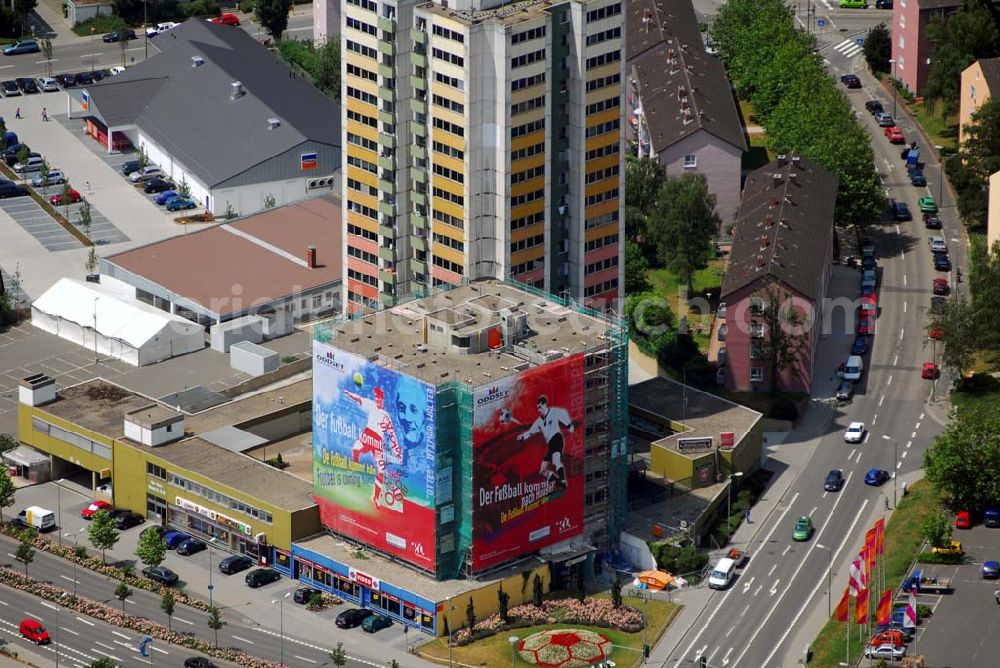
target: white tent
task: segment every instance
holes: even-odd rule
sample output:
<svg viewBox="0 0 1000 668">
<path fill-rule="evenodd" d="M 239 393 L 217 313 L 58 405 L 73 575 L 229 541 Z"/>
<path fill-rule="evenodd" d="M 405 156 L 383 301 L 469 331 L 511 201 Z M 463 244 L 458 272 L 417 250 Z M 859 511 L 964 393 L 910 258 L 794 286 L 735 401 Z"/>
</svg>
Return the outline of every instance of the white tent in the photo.
<svg viewBox="0 0 1000 668">
<path fill-rule="evenodd" d="M 139 301 L 127 299 L 96 284 L 63 278 L 32 303 L 32 325 L 94 351 L 96 330 L 96 354 L 117 358 L 135 366 L 142 366 L 201 349 L 205 346 L 203 327 L 182 317 L 168 313 Z"/>
</svg>

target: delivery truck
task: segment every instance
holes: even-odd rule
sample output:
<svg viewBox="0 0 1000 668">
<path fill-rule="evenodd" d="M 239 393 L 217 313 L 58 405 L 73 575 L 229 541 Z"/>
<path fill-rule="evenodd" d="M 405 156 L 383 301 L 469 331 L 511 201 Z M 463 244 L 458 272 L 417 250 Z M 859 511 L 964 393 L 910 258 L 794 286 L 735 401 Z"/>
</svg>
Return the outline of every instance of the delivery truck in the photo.
<svg viewBox="0 0 1000 668">
<path fill-rule="evenodd" d="M 32 527 L 36 529 L 40 532 L 44 532 L 52 530 L 56 528 L 56 517 L 54 512 L 38 506 L 30 506 L 19 512 L 15 522 L 25 527 Z"/>
</svg>

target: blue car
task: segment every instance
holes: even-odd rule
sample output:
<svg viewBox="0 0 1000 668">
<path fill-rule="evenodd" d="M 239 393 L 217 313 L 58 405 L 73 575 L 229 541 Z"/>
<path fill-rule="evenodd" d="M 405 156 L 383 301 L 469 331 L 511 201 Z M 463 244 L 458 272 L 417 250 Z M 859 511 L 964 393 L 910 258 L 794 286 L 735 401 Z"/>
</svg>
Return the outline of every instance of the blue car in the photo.
<svg viewBox="0 0 1000 668">
<path fill-rule="evenodd" d="M 926 178 L 924 174 L 921 170 L 912 170 L 910 174 L 911 185 L 919 187 L 925 187 L 927 184 Z"/>
<path fill-rule="evenodd" d="M 167 549 L 175 549 L 183 542 L 191 537 L 186 533 L 179 531 L 169 531 L 164 537 L 164 541 Z"/>
<path fill-rule="evenodd" d="M 868 344 L 866 338 L 862 336 L 857 336 L 853 343 L 851 351 L 851 355 L 865 355 L 868 350 Z"/>
<path fill-rule="evenodd" d="M 901 222 L 904 222 L 912 220 L 912 215 L 909 210 L 907 204 L 896 200 L 891 200 L 891 215 L 893 220 Z"/>
<path fill-rule="evenodd" d="M 189 209 L 193 209 L 197 207 L 197 203 L 193 199 L 184 197 L 176 197 L 166 202 L 165 208 L 169 211 L 175 211 Z"/>
<path fill-rule="evenodd" d="M 40 47 L 35 40 L 21 40 L 3 49 L 3 54 L 7 56 L 32 53 L 37 53 L 41 51 Z"/>
<path fill-rule="evenodd" d="M 994 507 L 987 507 L 984 513 L 984 526 L 992 528 L 1000 527 L 1000 508 Z"/>
<path fill-rule="evenodd" d="M 865 485 L 880 486 L 890 479 L 890 474 L 885 470 L 875 468 L 871 468 L 865 475 Z"/>
<path fill-rule="evenodd" d="M 1000 564 L 995 560 L 988 560 L 983 562 L 981 569 L 981 574 L 983 579 L 996 579 L 1000 578 Z"/>
<path fill-rule="evenodd" d="M 175 197 L 179 197 L 181 195 L 175 190 L 166 190 L 161 193 L 157 194 L 154 198 L 155 204 L 160 205 L 164 205 L 170 200 Z"/>
<path fill-rule="evenodd" d="M 947 254 L 939 253 L 933 254 L 934 268 L 939 271 L 951 271 L 951 265 L 950 260 Z"/>
</svg>

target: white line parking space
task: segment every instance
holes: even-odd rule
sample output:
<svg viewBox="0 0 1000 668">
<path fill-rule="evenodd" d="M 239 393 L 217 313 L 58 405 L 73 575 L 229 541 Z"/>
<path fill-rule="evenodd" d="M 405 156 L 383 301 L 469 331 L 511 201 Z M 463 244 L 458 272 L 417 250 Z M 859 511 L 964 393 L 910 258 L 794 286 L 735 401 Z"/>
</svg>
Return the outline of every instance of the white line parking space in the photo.
<svg viewBox="0 0 1000 668">
<path fill-rule="evenodd" d="M 0 200 L 0 208 L 5 212 L 19 225 L 36 239 L 46 250 L 56 252 L 79 248 L 83 245 L 42 209 L 40 205 L 28 196 L 9 198 Z"/>
</svg>

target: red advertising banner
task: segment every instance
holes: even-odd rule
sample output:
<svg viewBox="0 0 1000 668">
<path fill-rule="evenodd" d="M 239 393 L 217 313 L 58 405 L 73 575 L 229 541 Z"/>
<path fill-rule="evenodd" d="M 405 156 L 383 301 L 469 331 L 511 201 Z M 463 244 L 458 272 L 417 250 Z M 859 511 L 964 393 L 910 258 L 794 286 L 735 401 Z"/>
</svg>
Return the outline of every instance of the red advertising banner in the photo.
<svg viewBox="0 0 1000 668">
<path fill-rule="evenodd" d="M 486 568 L 580 534 L 583 528 L 584 361 L 582 353 L 529 369 L 474 390 L 473 472 L 473 568 Z"/>
</svg>

